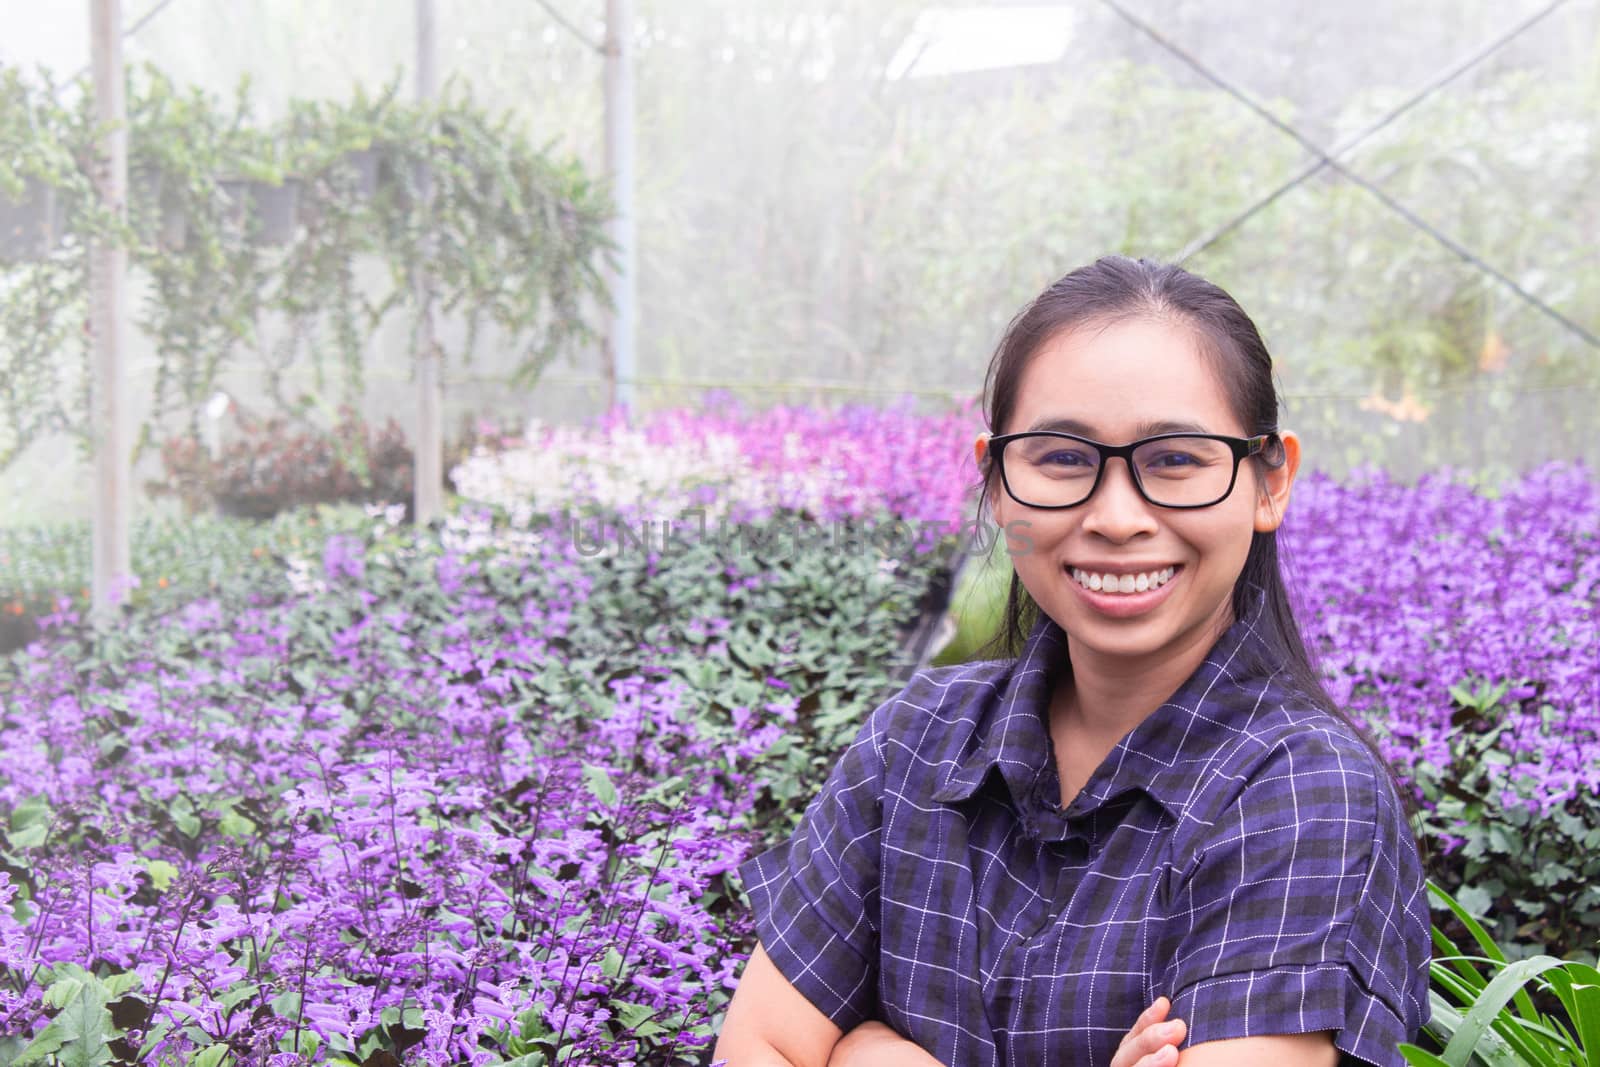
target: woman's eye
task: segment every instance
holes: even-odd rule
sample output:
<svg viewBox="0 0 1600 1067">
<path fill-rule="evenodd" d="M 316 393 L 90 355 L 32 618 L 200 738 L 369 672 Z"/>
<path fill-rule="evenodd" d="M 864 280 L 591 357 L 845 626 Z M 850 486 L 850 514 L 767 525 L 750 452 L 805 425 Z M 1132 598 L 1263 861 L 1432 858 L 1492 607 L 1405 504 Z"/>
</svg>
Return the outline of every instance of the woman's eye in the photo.
<svg viewBox="0 0 1600 1067">
<path fill-rule="evenodd" d="M 1190 453 L 1177 451 L 1169 451 L 1153 457 L 1147 462 L 1146 466 L 1155 469 L 1173 469 L 1199 465 L 1204 462 L 1200 457 Z"/>
<path fill-rule="evenodd" d="M 1038 461 L 1041 465 L 1071 467 L 1091 465 L 1092 461 L 1084 452 L 1077 450 L 1056 450 L 1046 454 Z"/>
</svg>

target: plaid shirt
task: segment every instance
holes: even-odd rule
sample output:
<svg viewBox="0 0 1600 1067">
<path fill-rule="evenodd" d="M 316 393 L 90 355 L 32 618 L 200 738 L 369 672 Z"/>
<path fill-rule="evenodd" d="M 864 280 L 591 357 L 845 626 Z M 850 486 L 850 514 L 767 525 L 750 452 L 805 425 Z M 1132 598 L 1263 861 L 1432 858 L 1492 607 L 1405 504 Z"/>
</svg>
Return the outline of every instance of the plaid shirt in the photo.
<svg viewBox="0 0 1600 1067">
<path fill-rule="evenodd" d="M 1429 1013 L 1430 926 L 1421 861 L 1385 771 L 1343 724 L 1282 692 L 1273 671 L 1249 666 L 1266 660 L 1255 614 L 1234 624 L 1177 692 L 1120 741 L 1065 810 L 1045 715 L 1055 680 L 1067 663 L 1064 631 L 1042 612 L 1019 658 L 924 669 L 870 715 L 787 842 L 746 860 L 739 868 L 763 946 L 780 972 L 844 1031 L 879 1018 L 950 1067 L 1021 1065 L 1104 1067 L 1140 1012 L 1162 994 L 1188 1026 L 1186 1045 L 1217 1039 L 1333 1030 L 1341 1062 L 1405 1067 L 1396 1044 L 1415 1040 Z"/>
</svg>

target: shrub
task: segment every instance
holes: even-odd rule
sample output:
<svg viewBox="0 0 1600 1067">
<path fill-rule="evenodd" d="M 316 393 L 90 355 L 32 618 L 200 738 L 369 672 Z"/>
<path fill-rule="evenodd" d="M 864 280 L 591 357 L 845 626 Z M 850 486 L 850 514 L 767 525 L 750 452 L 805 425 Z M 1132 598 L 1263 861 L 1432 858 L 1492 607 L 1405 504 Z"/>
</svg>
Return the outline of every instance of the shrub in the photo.
<svg viewBox="0 0 1600 1067">
<path fill-rule="evenodd" d="M 237 421 L 238 436 L 212 457 L 201 443 L 187 434 L 171 438 L 161 447 L 165 480 L 146 485 L 153 494 L 177 496 L 190 514 L 212 502 L 224 515 L 265 519 L 285 509 L 321 503 L 401 504 L 410 511 L 414 457 L 398 424 L 391 416 L 376 433 L 349 407 L 342 406 L 337 423 L 329 431 L 295 425 L 281 415 L 264 420 L 242 412 Z"/>
</svg>

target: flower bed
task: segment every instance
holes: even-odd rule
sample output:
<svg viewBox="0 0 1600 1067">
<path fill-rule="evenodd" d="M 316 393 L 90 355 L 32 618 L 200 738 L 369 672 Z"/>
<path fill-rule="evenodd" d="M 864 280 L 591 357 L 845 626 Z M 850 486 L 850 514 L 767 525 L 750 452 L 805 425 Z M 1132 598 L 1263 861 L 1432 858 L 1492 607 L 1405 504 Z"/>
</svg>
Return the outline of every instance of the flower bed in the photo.
<svg viewBox="0 0 1600 1067">
<path fill-rule="evenodd" d="M 967 415 L 722 409 L 699 423 L 684 412 L 576 431 L 532 427 L 527 450 L 458 467 L 458 481 L 488 503 L 466 506 L 434 537 L 400 527 L 398 510 L 279 517 L 266 553 L 238 540 L 242 571 L 198 568 L 130 609 L 125 627 L 91 644 L 70 606 L 46 617 L 47 639 L 0 662 L 0 1062 L 33 1045 L 82 1055 L 96 1042 L 141 1063 L 386 1063 L 525 1063 L 700 1063 L 753 940 L 736 864 L 791 831 L 863 714 L 905 675 L 904 641 L 965 517 Z M 1600 580 L 1600 489 L 1584 469 L 1556 466 L 1484 495 L 1442 474 L 1407 488 L 1374 473 L 1341 485 L 1312 475 L 1300 482 L 1285 542 L 1306 603 L 1305 619 L 1337 697 L 1366 716 L 1425 804 L 1428 836 L 1443 846 L 1444 882 L 1470 912 L 1492 916 L 1497 938 L 1590 955 L 1600 912 L 1596 603 Z M 912 539 L 839 541 L 841 525 L 886 528 L 909 519 Z M 564 449 L 588 458 L 577 467 L 538 458 Z M 717 527 L 677 522 L 699 508 Z M 806 468 L 839 461 L 846 476 Z"/>
<path fill-rule="evenodd" d="M 850 406 L 835 410 L 779 406 L 757 411 L 748 409 L 729 396 L 712 396 L 707 410 L 678 409 L 652 414 L 632 427 L 614 418 L 591 428 L 533 423 L 524 435 L 524 445 L 494 453 L 477 453 L 451 471 L 453 480 L 463 498 L 509 508 L 601 507 L 674 519 L 699 508 L 711 519 L 767 516 L 780 509 L 817 519 L 868 515 L 881 510 L 905 520 L 960 521 L 967 510 L 966 492 L 976 477 L 969 448 L 982 420 L 970 405 L 941 415 L 917 415 L 908 404 L 886 409 Z"/>
<path fill-rule="evenodd" d="M 802 512 L 744 501 L 741 529 L 642 546 L 620 539 L 599 552 L 535 508 L 463 509 L 435 539 L 396 526 L 396 514 L 374 513 L 365 527 L 307 539 L 266 582 L 249 575 L 163 611 L 132 608 L 123 629 L 91 642 L 70 607 L 46 617 L 47 638 L 0 662 L 0 901 L 0 1059 L 52 1047 L 74 1055 L 99 1047 L 138 1063 L 382 1063 L 384 1053 L 423 1063 L 577 1063 L 693 1063 L 702 1059 L 753 937 L 740 887 L 727 876 L 747 854 L 790 830 L 864 710 L 890 693 L 908 668 L 901 647 L 948 552 L 886 552 L 869 540 L 848 551 L 770 537 L 773 524 L 887 523 L 901 515 L 860 509 L 870 498 L 820 495 Z M 593 518 L 617 528 L 644 512 L 620 496 Z M 856 437 L 878 436 L 882 426 L 857 416 Z M 835 423 L 835 444 L 860 451 Z"/>
<path fill-rule="evenodd" d="M 1316 475 L 1300 481 L 1286 526 L 1287 546 L 1305 597 L 1308 635 L 1317 643 L 1332 696 L 1373 724 L 1381 745 L 1428 809 L 1423 830 L 1445 854 L 1437 874 L 1471 912 L 1493 915 L 1497 939 L 1593 960 L 1600 927 L 1600 483 L 1581 465 L 1551 464 L 1514 480 L 1496 492 L 1479 492 L 1446 471 L 1404 486 L 1375 471 L 1338 483 Z"/>
</svg>

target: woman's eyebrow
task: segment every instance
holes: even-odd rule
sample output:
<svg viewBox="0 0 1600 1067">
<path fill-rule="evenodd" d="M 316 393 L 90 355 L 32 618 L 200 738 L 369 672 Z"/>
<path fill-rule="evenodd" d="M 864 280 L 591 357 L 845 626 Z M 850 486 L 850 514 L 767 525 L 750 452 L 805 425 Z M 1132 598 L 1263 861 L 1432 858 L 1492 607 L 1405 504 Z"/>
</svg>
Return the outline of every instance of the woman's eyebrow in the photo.
<svg viewBox="0 0 1600 1067">
<path fill-rule="evenodd" d="M 1101 440 L 1097 432 L 1092 426 L 1077 419 L 1060 417 L 1045 417 L 1038 420 L 1030 427 L 1029 431 L 1056 431 Z M 1211 432 L 1198 423 L 1178 420 L 1151 420 L 1140 423 L 1135 429 L 1135 437 L 1145 437 L 1165 433 L 1206 433 Z"/>
</svg>

